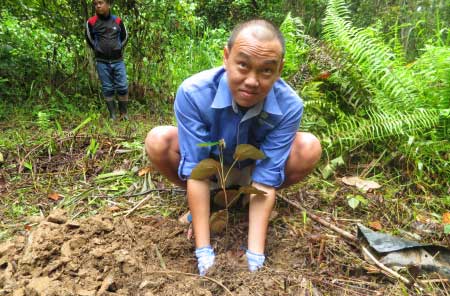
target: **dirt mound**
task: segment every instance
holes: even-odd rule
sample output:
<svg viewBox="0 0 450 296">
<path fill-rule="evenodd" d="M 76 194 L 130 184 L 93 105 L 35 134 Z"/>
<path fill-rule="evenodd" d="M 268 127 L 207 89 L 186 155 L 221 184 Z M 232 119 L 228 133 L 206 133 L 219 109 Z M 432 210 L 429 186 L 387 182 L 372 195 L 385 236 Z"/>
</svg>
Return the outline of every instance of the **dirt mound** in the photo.
<svg viewBox="0 0 450 296">
<path fill-rule="evenodd" d="M 217 255 L 215 267 L 204 278 L 197 275 L 193 241 L 187 239 L 185 226 L 180 225 L 174 220 L 157 217 L 112 218 L 111 214 L 106 213 L 77 221 L 69 221 L 63 210 L 56 210 L 24 236 L 19 236 L 0 245 L 0 295 L 80 295 L 84 296 L 107 295 L 313 295 L 314 287 L 333 295 L 340 295 L 344 292 L 354 291 L 358 295 L 372 295 L 374 284 L 366 285 L 359 272 L 360 282 L 349 284 L 335 276 L 343 271 L 348 275 L 358 276 L 359 266 L 350 267 L 342 261 L 344 257 L 339 249 L 332 248 L 334 243 L 340 244 L 338 237 L 326 235 L 311 237 L 283 223 L 272 223 L 269 232 L 267 267 L 256 273 L 249 273 L 243 256 L 246 239 L 246 219 L 236 219 L 230 224 L 227 234 L 212 239 Z"/>
</svg>

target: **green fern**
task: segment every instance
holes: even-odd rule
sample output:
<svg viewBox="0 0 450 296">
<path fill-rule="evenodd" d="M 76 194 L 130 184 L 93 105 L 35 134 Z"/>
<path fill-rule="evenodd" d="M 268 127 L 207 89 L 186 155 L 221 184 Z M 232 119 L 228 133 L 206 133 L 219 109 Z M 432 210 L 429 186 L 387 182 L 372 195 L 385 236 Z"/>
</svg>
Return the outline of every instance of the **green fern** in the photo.
<svg viewBox="0 0 450 296">
<path fill-rule="evenodd" d="M 414 86 L 412 74 L 401 65 L 398 64 L 395 54 L 377 38 L 373 29 L 358 29 L 353 27 L 349 15 L 350 15 L 344 0 L 331 0 L 327 9 L 324 21 L 324 37 L 346 56 L 347 62 L 353 64 L 364 77 L 366 81 L 366 86 L 373 94 L 373 103 L 386 112 L 401 107 L 404 111 L 406 107 L 411 110 L 416 105 L 410 103 L 417 100 L 418 91 Z"/>
<path fill-rule="evenodd" d="M 390 143 L 403 158 L 415 165 L 417 171 L 442 178 L 447 182 L 450 178 L 448 149 L 450 148 L 449 137 L 450 115 L 450 48 L 444 47 L 428 46 L 424 53 L 415 63 L 406 65 L 398 43 L 394 42 L 394 50 L 386 45 L 379 36 L 383 34 L 374 28 L 358 29 L 353 27 L 350 18 L 350 14 L 344 0 L 329 0 L 324 25 L 325 37 L 342 67 L 333 73 L 334 83 L 341 83 L 341 90 L 345 90 L 338 99 L 351 105 L 355 113 L 349 116 L 339 116 L 334 123 L 330 125 L 323 137 L 324 143 L 328 143 L 328 150 L 336 146 L 340 148 L 337 154 L 347 151 L 353 151 L 367 144 L 377 144 L 386 150 L 386 143 Z M 368 97 L 361 97 L 365 90 Z M 434 150 L 426 149 L 434 146 Z"/>
</svg>

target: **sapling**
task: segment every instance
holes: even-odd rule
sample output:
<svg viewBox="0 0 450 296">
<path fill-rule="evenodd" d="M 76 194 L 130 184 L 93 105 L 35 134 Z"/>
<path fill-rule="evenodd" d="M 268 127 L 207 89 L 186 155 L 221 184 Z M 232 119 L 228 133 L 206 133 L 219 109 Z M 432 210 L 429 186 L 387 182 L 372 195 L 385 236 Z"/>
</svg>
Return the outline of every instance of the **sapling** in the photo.
<svg viewBox="0 0 450 296">
<path fill-rule="evenodd" d="M 248 159 L 256 160 L 263 159 L 266 157 L 262 151 L 249 144 L 241 144 L 237 146 L 233 155 L 233 162 L 229 167 L 225 165 L 224 160 L 223 150 L 225 147 L 225 142 L 223 139 L 215 142 L 202 143 L 198 145 L 202 147 L 209 146 L 213 146 L 217 145 L 219 149 L 219 161 L 209 158 L 200 161 L 191 173 L 191 178 L 197 180 L 206 180 L 215 175 L 217 176 L 219 188 L 221 189 L 213 198 L 214 203 L 224 208 L 212 214 L 210 219 L 211 231 L 217 233 L 224 231 L 222 230 L 227 227 L 229 214 L 228 210 L 239 198 L 243 194 L 266 194 L 266 192 L 259 190 L 251 185 L 241 186 L 236 189 L 227 189 L 226 184 L 231 172 L 238 162 Z"/>
</svg>

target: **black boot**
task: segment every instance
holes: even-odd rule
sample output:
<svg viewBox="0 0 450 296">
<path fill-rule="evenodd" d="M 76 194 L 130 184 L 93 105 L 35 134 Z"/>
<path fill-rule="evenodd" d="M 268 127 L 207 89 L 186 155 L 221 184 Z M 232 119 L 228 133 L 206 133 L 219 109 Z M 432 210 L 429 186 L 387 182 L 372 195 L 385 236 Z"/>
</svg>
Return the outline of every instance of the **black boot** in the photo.
<svg viewBox="0 0 450 296">
<path fill-rule="evenodd" d="M 129 120 L 127 113 L 127 109 L 128 101 L 120 101 L 120 99 L 118 103 L 120 115 L 121 119 L 125 120 Z"/>
<path fill-rule="evenodd" d="M 106 101 L 107 106 L 110 116 L 110 120 L 114 121 L 115 119 L 116 121 L 115 109 L 116 109 L 115 105 L 115 101 L 114 100 L 108 101 L 110 100 Z"/>
</svg>

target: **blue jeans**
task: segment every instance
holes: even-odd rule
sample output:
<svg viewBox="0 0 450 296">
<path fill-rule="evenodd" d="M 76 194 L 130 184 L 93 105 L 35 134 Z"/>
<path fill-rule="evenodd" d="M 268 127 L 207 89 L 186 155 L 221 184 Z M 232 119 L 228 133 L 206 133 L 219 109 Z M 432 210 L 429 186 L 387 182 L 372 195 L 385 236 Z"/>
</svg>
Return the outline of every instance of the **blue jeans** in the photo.
<svg viewBox="0 0 450 296">
<path fill-rule="evenodd" d="M 128 85 L 125 65 L 123 61 L 118 61 L 120 62 L 110 63 L 98 62 L 96 63 L 98 75 L 100 80 L 102 84 L 102 93 L 105 98 L 109 98 L 113 97 L 116 91 L 119 96 L 127 95 L 128 91 Z"/>
</svg>

